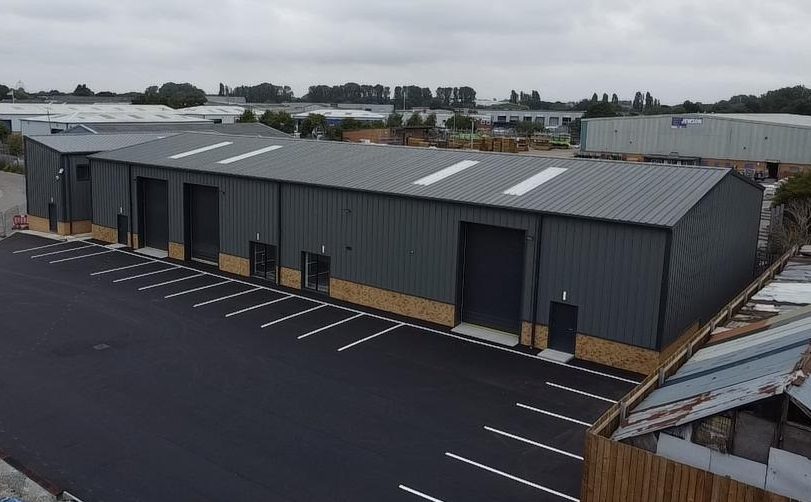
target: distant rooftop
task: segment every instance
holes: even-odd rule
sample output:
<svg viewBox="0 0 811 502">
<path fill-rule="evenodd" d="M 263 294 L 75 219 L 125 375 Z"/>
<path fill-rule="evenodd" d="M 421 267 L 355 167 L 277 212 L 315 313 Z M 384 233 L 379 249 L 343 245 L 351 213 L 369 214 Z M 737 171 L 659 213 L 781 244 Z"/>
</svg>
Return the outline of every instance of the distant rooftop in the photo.
<svg viewBox="0 0 811 502">
<path fill-rule="evenodd" d="M 61 153 L 93 153 L 118 149 L 166 137 L 172 133 L 163 134 L 83 134 L 79 135 L 73 134 L 56 134 L 41 136 L 29 136 L 28 139 L 46 146 Z"/>
<path fill-rule="evenodd" d="M 195 107 L 181 108 L 174 111 L 177 113 L 183 115 L 233 115 L 237 116 L 242 114 L 246 108 L 239 106 L 213 105 L 204 105 Z"/>
<path fill-rule="evenodd" d="M 65 124 L 129 123 L 157 123 L 162 122 L 185 123 L 204 123 L 208 120 L 195 117 L 180 115 L 174 112 L 125 110 L 127 111 L 79 112 L 62 114 L 40 115 L 33 117 L 28 117 L 21 120 L 32 122 L 45 122 Z"/>
<path fill-rule="evenodd" d="M 290 138 L 291 136 L 281 131 L 258 122 L 252 123 L 217 124 L 210 122 L 200 122 L 196 123 L 110 123 L 83 125 L 79 124 L 72 126 L 59 135 L 68 134 L 99 134 L 122 133 L 158 133 L 206 131 L 224 134 L 232 134 L 245 136 Z"/>
<path fill-rule="evenodd" d="M 607 117 L 584 119 L 590 121 L 626 119 L 633 120 L 651 118 L 664 117 L 707 118 L 748 122 L 752 122 L 805 127 L 811 127 L 811 116 L 805 115 L 778 113 L 670 113 L 672 114 L 627 116 L 617 117 Z"/>
<path fill-rule="evenodd" d="M 69 104 L 55 103 L 22 103 L 0 102 L 0 115 L 57 115 L 73 113 L 158 113 L 166 112 L 173 113 L 176 111 L 166 105 L 136 105 L 120 103 Z"/>
<path fill-rule="evenodd" d="M 299 118 L 303 119 L 313 114 L 317 114 L 322 115 L 328 118 L 339 119 L 353 118 L 360 120 L 386 120 L 386 115 L 371 112 L 363 110 L 330 108 L 328 109 L 317 109 L 295 114 L 293 118 Z"/>
</svg>

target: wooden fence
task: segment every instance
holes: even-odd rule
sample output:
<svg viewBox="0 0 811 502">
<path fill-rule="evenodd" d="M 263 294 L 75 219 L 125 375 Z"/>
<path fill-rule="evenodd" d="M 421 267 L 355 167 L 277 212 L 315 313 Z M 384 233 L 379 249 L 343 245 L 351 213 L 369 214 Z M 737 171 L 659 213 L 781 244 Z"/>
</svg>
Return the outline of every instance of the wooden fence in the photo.
<svg viewBox="0 0 811 502">
<path fill-rule="evenodd" d="M 705 326 L 682 339 L 680 343 L 652 374 L 614 405 L 587 430 L 581 491 L 581 500 L 586 502 L 654 500 L 704 502 L 759 501 L 786 502 L 791 500 L 751 486 L 661 457 L 644 450 L 609 439 L 612 433 L 617 429 L 627 413 L 680 368 L 707 340 L 716 327 L 729 320 L 735 312 L 747 303 L 749 299 L 781 270 L 799 248 L 793 247 L 766 270 L 741 293 L 731 301 Z"/>
</svg>

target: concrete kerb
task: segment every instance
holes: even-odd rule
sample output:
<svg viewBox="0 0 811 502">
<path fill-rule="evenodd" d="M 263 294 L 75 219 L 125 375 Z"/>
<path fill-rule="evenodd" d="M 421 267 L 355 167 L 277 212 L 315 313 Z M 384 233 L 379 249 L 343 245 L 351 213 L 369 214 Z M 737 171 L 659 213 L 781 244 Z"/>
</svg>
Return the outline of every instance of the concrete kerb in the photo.
<svg viewBox="0 0 811 502">
<path fill-rule="evenodd" d="M 389 322 L 399 323 L 404 327 L 409 327 L 497 350 L 541 361 L 545 363 L 558 365 L 578 371 L 637 385 L 639 381 L 565 363 L 542 359 L 536 355 L 470 338 L 432 328 L 398 320 L 345 306 L 320 300 L 295 293 L 274 288 L 210 272 L 203 272 L 210 276 L 249 286 L 258 287 L 276 293 L 287 295 L 323 305 L 330 306 L 349 312 L 357 314 L 362 314 L 369 317 Z M 116 252 L 159 263 L 168 263 L 163 260 L 155 259 L 136 253 L 115 248 Z M 177 267 L 196 272 L 202 272 L 198 269 L 173 262 L 171 263 Z M 90 242 L 88 244 L 106 248 L 106 245 Z"/>
</svg>

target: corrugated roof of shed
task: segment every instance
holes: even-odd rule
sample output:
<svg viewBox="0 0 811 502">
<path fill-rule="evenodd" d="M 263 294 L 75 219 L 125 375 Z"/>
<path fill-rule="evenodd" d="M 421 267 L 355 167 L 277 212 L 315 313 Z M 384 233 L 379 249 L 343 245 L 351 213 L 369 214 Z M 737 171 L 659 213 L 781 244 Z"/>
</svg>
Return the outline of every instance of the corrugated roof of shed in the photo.
<svg viewBox="0 0 811 502">
<path fill-rule="evenodd" d="M 167 137 L 173 133 L 166 133 L 162 134 L 56 134 L 40 136 L 28 136 L 29 139 L 46 146 L 61 153 L 93 153 L 118 149 L 135 145 Z"/>
<path fill-rule="evenodd" d="M 193 150 L 222 141 L 222 136 L 196 132 L 182 134 L 140 145 L 95 155 L 99 159 L 314 185 L 516 209 L 659 226 L 672 226 L 731 170 L 722 168 L 689 167 L 475 152 L 313 141 L 281 138 L 265 138 L 230 136 L 231 145 L 178 159 L 169 159 L 171 155 Z M 565 168 L 565 172 L 520 196 L 508 195 L 503 192 L 549 167 Z M 415 181 L 464 160 L 475 160 L 479 163 L 430 185 L 416 185 Z M 226 164 L 217 162 L 278 144 L 279 149 Z"/>
</svg>

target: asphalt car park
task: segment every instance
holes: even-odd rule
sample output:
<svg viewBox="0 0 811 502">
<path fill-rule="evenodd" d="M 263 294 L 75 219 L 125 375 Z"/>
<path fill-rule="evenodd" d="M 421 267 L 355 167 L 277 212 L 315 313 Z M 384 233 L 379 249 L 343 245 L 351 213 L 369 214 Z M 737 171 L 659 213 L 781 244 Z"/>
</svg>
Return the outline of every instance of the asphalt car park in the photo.
<svg viewBox="0 0 811 502">
<path fill-rule="evenodd" d="M 85 500 L 396 500 L 410 501 L 578 500 L 585 427 L 635 385 L 633 376 L 583 363 L 554 364 L 528 353 L 454 335 L 442 329 L 292 291 L 261 281 L 231 276 L 203 266 L 156 259 L 89 241 L 60 242 L 20 233 L 0 242 L 0 448 L 30 469 Z"/>
</svg>

